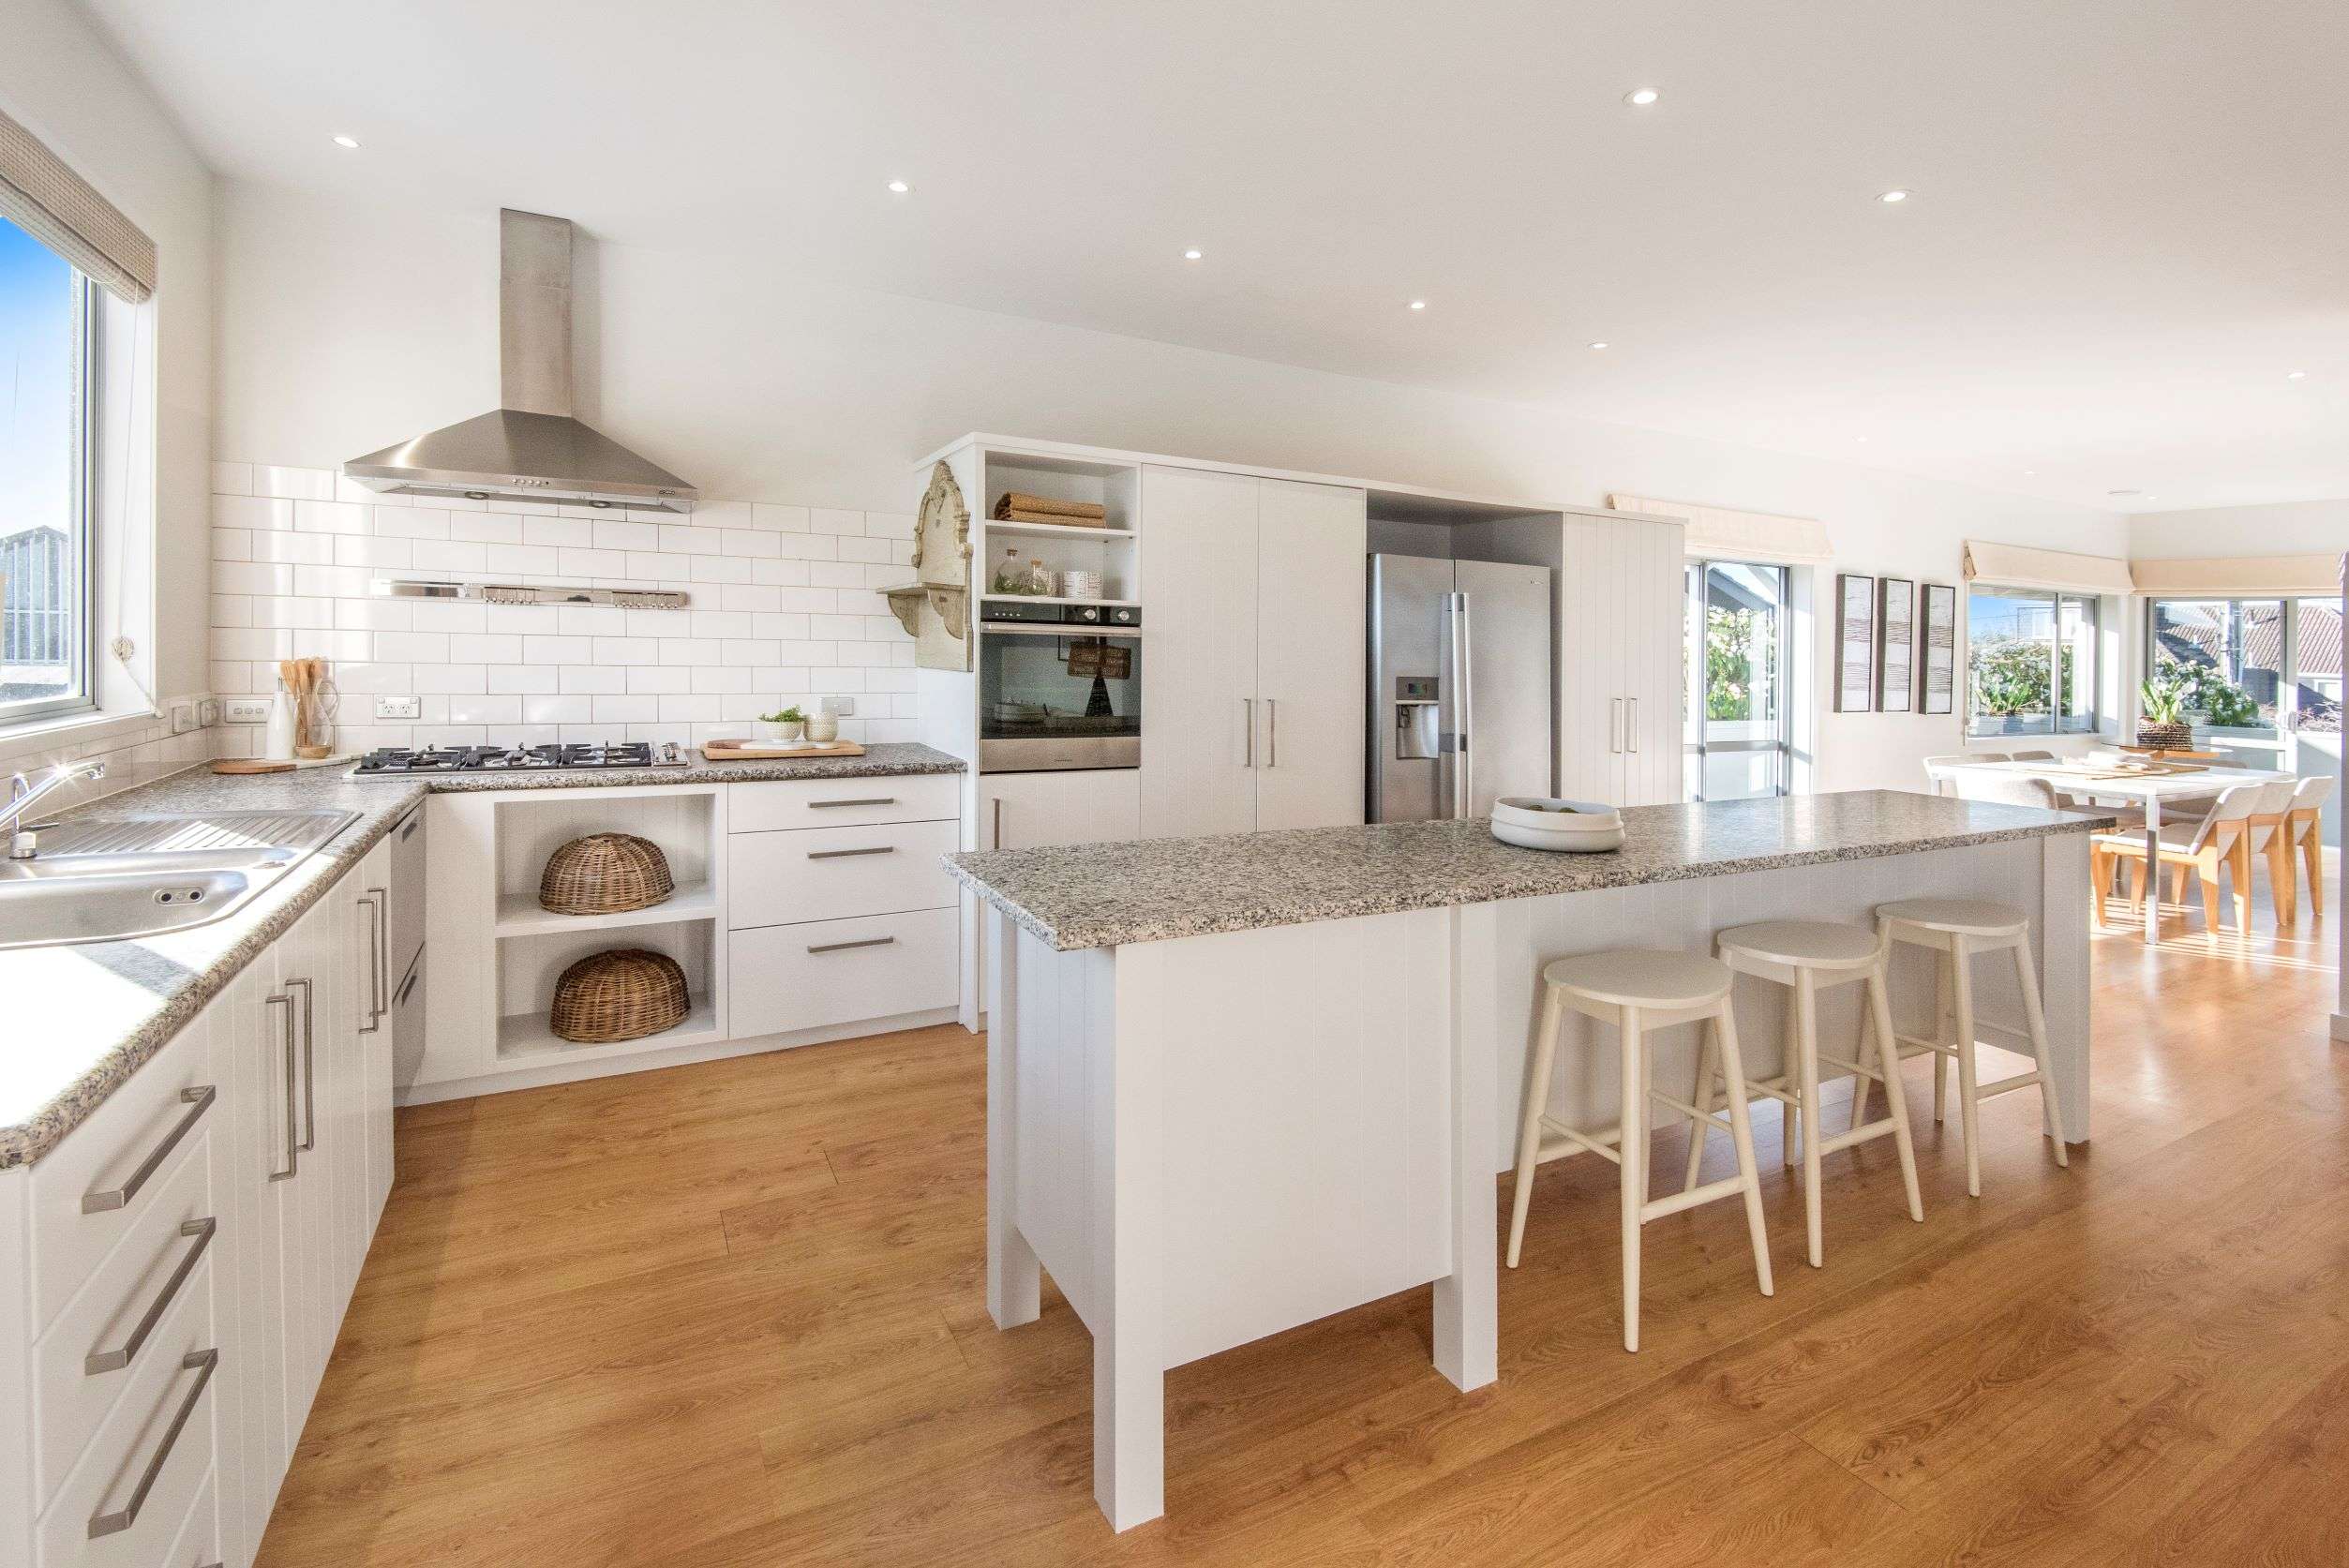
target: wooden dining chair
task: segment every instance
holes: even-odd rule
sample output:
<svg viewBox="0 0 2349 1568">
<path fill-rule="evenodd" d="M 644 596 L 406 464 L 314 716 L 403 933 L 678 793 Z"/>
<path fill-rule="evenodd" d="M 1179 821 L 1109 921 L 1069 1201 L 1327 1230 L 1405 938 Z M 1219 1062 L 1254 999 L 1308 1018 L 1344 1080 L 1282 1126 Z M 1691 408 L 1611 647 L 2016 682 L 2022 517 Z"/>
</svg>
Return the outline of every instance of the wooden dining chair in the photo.
<svg viewBox="0 0 2349 1568">
<path fill-rule="evenodd" d="M 2292 845 L 2302 857 L 2307 874 L 2309 901 L 2313 915 L 2324 914 L 2323 892 L 2324 886 L 2322 824 L 2323 808 L 2338 782 L 2333 777 L 2317 776 L 2299 779 L 2289 814 L 2289 829 Z"/>
<path fill-rule="evenodd" d="M 2171 871 L 2173 902 L 2182 903 L 2188 875 L 2198 880 L 2207 935 L 2215 942 L 2221 929 L 2222 875 L 2235 889 L 2237 930 L 2248 935 L 2251 835 L 2248 823 L 2267 786 L 2249 783 L 2226 788 L 2200 822 L 2163 823 L 2160 830 L 2159 866 L 2147 866 L 2146 837 L 2142 832 L 2100 833 L 2091 838 L 2091 879 L 2099 888 L 2109 886 L 2113 866 L 2125 861 L 2130 867 L 2131 903 L 2149 920 L 2158 918 L 2158 886 L 2155 905 L 2147 903 L 2147 884 L 2162 867 Z"/>
</svg>

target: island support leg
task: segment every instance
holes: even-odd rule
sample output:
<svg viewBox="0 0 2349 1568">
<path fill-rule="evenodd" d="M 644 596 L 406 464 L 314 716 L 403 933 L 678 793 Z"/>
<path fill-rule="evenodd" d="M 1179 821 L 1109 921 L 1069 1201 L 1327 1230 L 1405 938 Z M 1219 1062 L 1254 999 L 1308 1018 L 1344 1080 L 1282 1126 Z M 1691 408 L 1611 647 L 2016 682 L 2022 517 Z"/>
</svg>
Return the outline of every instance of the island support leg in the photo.
<svg viewBox="0 0 2349 1568">
<path fill-rule="evenodd" d="M 1145 943 L 1117 949 L 1118 978 L 1088 998 L 1097 1014 L 1087 1036 L 1096 1043 L 1091 1096 L 1094 1224 L 1094 1489 L 1098 1504 L 1118 1532 L 1158 1517 L 1164 1512 L 1164 1027 L 1137 994 L 1160 993 L 1155 986 L 1124 984 L 1127 971 L 1162 963 L 1162 951 Z"/>
<path fill-rule="evenodd" d="M 1464 1392 L 1482 1387 L 1497 1379 L 1497 1274 L 1495 1186 L 1496 1055 L 1491 1043 L 1497 1037 L 1495 957 L 1498 927 L 1496 907 L 1489 903 L 1450 909 L 1447 920 L 1451 952 L 1451 1146 L 1449 1162 L 1453 1272 L 1433 1286 L 1433 1359 L 1439 1370 Z"/>
<path fill-rule="evenodd" d="M 987 1304 L 990 1316 L 1000 1330 L 1036 1321 L 1040 1306 L 1040 1269 L 1038 1258 L 1015 1222 L 1018 1123 L 1016 983 L 1019 931 L 1010 918 L 991 904 L 981 904 L 988 919 L 989 994 L 987 1113 Z"/>
</svg>

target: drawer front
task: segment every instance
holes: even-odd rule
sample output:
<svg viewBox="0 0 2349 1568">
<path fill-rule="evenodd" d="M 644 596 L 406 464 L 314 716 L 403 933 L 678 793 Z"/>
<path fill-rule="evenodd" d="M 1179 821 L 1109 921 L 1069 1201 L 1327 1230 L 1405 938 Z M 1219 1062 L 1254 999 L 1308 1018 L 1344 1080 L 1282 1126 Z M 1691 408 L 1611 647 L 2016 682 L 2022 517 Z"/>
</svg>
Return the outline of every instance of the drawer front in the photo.
<svg viewBox="0 0 2349 1568">
<path fill-rule="evenodd" d="M 192 1022 L 34 1167 L 30 1174 L 36 1335 L 43 1331 L 136 1222 L 155 1194 L 157 1182 L 195 1130 L 225 1123 L 217 1084 L 209 1074 L 208 1013 Z"/>
<path fill-rule="evenodd" d="M 738 833 L 783 829 L 950 818 L 959 820 L 963 781 L 961 775 L 911 775 L 904 776 L 814 781 L 748 782 L 728 785 L 726 808 L 730 829 Z"/>
<path fill-rule="evenodd" d="M 56 1491 L 132 1377 L 154 1357 L 166 1354 L 160 1341 L 161 1324 L 196 1286 L 205 1259 L 220 1241 L 210 1171 L 211 1133 L 201 1128 L 179 1152 L 122 1242 L 96 1271 L 35 1346 L 37 1493 L 44 1501 Z"/>
<path fill-rule="evenodd" d="M 956 847 L 957 824 L 950 820 L 739 834 L 730 839 L 729 919 L 735 929 L 938 908 L 955 903 L 955 886 L 941 859 Z"/>
<path fill-rule="evenodd" d="M 945 908 L 862 918 L 813 922 L 734 932 L 730 937 L 729 1022 L 737 1038 L 803 1030 L 952 1007 L 958 991 L 956 910 Z"/>
<path fill-rule="evenodd" d="M 222 1542 L 217 1497 L 222 1467 L 217 1465 L 202 1484 L 176 1539 L 162 1561 L 167 1568 L 223 1568 L 227 1556 Z"/>
<path fill-rule="evenodd" d="M 132 1369 L 122 1395 L 39 1519 L 38 1531 L 41 1568 L 158 1568 L 214 1469 L 216 1411 L 224 1371 L 211 1307 L 213 1261 L 207 1256 Z M 103 1519 L 106 1533 L 92 1536 L 93 1521 Z"/>
</svg>

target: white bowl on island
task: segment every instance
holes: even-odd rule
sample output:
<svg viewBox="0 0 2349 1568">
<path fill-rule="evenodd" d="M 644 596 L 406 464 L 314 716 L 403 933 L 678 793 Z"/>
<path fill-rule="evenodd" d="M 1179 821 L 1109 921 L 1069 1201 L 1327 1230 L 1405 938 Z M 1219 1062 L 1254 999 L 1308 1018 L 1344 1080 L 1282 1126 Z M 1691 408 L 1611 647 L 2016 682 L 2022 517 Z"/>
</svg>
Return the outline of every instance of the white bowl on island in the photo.
<svg viewBox="0 0 2349 1568">
<path fill-rule="evenodd" d="M 1604 803 L 1549 798 L 1506 797 L 1497 799 L 1490 817 L 1490 830 L 1496 839 L 1512 845 L 1548 852 L 1599 853 L 1621 849 L 1625 835 L 1620 811 Z"/>
</svg>

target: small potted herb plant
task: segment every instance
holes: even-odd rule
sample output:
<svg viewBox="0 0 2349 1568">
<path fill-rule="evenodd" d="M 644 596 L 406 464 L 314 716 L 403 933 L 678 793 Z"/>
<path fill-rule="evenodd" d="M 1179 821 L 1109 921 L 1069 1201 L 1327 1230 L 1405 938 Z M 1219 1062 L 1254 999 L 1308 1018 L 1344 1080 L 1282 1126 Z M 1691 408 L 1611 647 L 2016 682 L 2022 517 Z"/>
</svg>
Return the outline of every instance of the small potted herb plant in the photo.
<svg viewBox="0 0 2349 1568">
<path fill-rule="evenodd" d="M 2186 720 L 2187 695 L 2185 684 L 2172 676 L 2147 679 L 2141 685 L 2137 742 L 2141 746 L 2163 750 L 2183 750 L 2191 747 L 2192 739 L 2192 724 Z"/>
<path fill-rule="evenodd" d="M 756 722 L 756 732 L 759 739 L 773 741 L 795 742 L 800 739 L 806 718 L 800 708 L 795 705 L 759 718 Z"/>
</svg>

